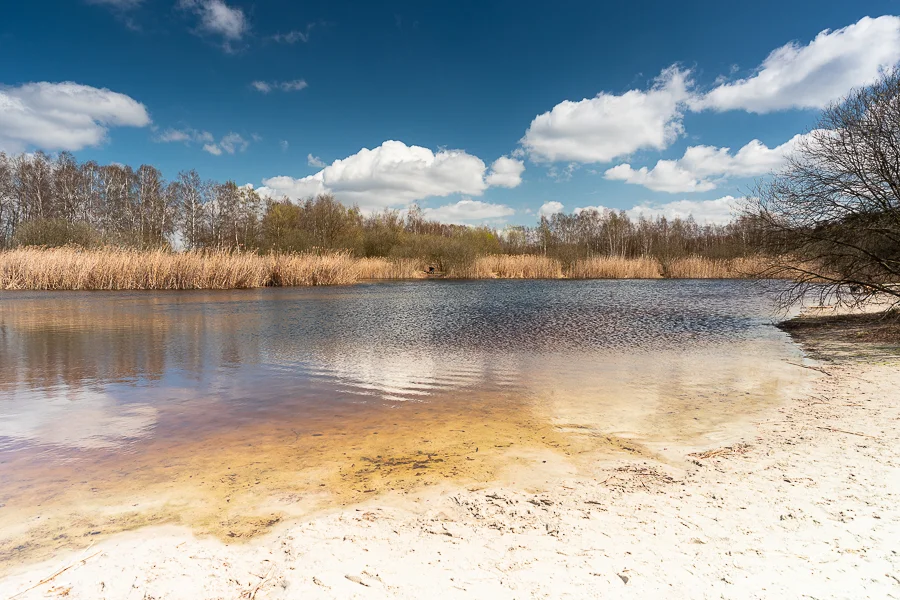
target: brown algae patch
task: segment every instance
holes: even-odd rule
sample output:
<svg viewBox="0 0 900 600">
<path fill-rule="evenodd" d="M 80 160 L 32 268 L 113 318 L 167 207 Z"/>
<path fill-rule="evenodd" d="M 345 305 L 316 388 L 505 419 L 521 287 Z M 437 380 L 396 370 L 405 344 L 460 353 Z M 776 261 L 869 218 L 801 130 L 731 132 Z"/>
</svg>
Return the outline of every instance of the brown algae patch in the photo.
<svg viewBox="0 0 900 600">
<path fill-rule="evenodd" d="M 197 535 L 210 535 L 231 542 L 247 540 L 268 532 L 280 521 L 364 501 L 387 492 L 402 492 L 450 481 L 490 483 L 516 459 L 517 452 L 543 448 L 572 458 L 597 451 L 624 450 L 639 454 L 644 452 L 638 444 L 613 437 L 561 431 L 538 409 L 513 400 L 483 402 L 471 397 L 424 403 L 401 403 L 392 407 L 362 407 L 353 415 L 336 415 L 331 422 L 312 430 L 302 418 L 270 420 L 188 441 L 157 439 L 139 443 L 129 452 L 85 451 L 75 460 L 50 465 L 39 456 L 26 456 L 0 466 L 5 488 L 0 501 L 0 566 L 51 557 L 59 549 L 83 547 L 104 536 L 149 525 L 176 524 L 190 527 Z"/>
</svg>

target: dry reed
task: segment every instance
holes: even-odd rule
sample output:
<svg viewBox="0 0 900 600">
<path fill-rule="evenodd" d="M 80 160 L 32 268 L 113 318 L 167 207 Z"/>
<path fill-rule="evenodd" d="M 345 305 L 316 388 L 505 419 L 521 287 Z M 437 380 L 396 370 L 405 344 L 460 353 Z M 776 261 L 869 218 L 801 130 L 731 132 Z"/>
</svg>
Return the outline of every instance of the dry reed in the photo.
<svg viewBox="0 0 900 600">
<path fill-rule="evenodd" d="M 71 248 L 24 248 L 0 252 L 0 289 L 11 290 L 147 290 L 226 289 L 263 287 L 271 285 L 320 285 L 353 283 L 357 280 L 354 261 L 348 254 L 261 256 L 253 253 L 205 252 L 173 253 L 161 250 L 147 251 L 120 249 L 86 250 Z"/>
<path fill-rule="evenodd" d="M 559 279 L 564 277 L 560 261 L 549 257 L 534 255 L 492 255 L 477 258 L 473 269 L 479 278 L 535 279 Z"/>
<path fill-rule="evenodd" d="M 760 257 L 749 257 L 726 260 L 722 259 L 716 260 L 698 256 L 690 256 L 684 258 L 676 259 L 666 264 L 663 270 L 666 278 L 687 279 L 718 279 L 741 278 L 753 278 L 761 270 L 763 263 Z"/>
<path fill-rule="evenodd" d="M 359 279 L 412 279 L 425 277 L 426 271 L 424 260 L 401 258 L 390 259 L 384 258 L 363 258 L 357 260 L 357 271 Z"/>
<path fill-rule="evenodd" d="M 568 277 L 575 279 L 653 279 L 662 277 L 660 265 L 657 260 L 645 257 L 635 258 L 613 257 L 593 257 L 575 261 L 567 272 Z"/>
<path fill-rule="evenodd" d="M 428 264 L 424 259 L 353 258 L 348 252 L 261 255 L 243 252 L 196 251 L 176 253 L 161 250 L 145 251 L 118 249 L 85 250 L 74 248 L 22 248 L 0 252 L 0 290 L 172 290 L 253 288 L 269 286 L 294 286 L 350 284 L 362 279 L 413 279 L 425 277 Z M 565 273 L 559 260 L 539 255 L 487 255 L 448 268 L 443 275 L 449 278 L 468 279 L 512 278 L 516 279 L 673 278 L 731 278 L 752 277 L 761 271 L 764 260 L 758 257 L 718 260 L 694 256 L 668 261 L 663 265 L 651 258 L 597 257 L 576 261 Z"/>
</svg>

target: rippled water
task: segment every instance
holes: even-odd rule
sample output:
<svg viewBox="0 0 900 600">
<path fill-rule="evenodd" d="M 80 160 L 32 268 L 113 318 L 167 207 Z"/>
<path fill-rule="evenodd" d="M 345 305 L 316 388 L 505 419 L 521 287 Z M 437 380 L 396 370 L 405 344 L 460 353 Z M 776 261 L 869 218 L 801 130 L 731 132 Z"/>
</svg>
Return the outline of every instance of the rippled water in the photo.
<svg viewBox="0 0 900 600">
<path fill-rule="evenodd" d="M 379 460 L 425 430 L 462 432 L 497 420 L 497 431 L 477 435 L 513 445 L 530 440 L 524 429 L 588 432 L 639 442 L 649 448 L 698 436 L 715 437 L 754 408 L 780 401 L 803 373 L 789 362 L 799 360 L 799 352 L 773 324 L 768 299 L 758 284 L 735 281 L 429 281 L 363 285 L 341 288 L 304 288 L 214 292 L 126 293 L 4 293 L 0 298 L 0 519 L 20 519 L 36 501 L 68 506 L 106 488 L 108 497 L 133 493 L 135 481 L 148 489 L 241 461 L 240 448 L 253 448 L 256 484 L 282 493 L 300 487 L 296 474 L 328 464 L 339 471 L 351 445 L 365 458 L 370 438 L 380 440 Z M 447 442 L 424 440 L 445 453 L 442 470 L 467 452 L 456 438 Z M 367 470 L 352 485 L 376 489 Z M 329 491 L 338 484 L 324 479 L 315 485 Z M 391 471 L 390 490 L 403 477 Z M 293 448 L 291 455 L 277 455 L 281 447 Z"/>
</svg>

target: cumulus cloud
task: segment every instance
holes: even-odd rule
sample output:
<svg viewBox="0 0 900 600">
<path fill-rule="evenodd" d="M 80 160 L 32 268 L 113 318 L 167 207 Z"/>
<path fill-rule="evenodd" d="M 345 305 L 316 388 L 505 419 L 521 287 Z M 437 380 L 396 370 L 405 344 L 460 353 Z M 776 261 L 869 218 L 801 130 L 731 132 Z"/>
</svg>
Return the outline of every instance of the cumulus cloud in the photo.
<svg viewBox="0 0 900 600">
<path fill-rule="evenodd" d="M 728 147 L 694 146 L 687 148 L 682 158 L 675 160 L 659 160 L 651 170 L 646 167 L 635 169 L 628 163 L 621 164 L 607 170 L 604 174 L 606 179 L 624 181 L 630 184 L 642 185 L 652 190 L 672 193 L 709 191 L 716 188 L 718 183 L 730 177 L 747 177 L 763 175 L 777 170 L 785 164 L 786 159 L 803 140 L 807 138 L 807 134 L 798 134 L 786 142 L 771 149 L 755 138 L 732 155 Z"/>
<path fill-rule="evenodd" d="M 47 150 L 66 150 L 73 151 L 102 143 L 106 138 L 109 127 L 119 126 L 144 127 L 150 124 L 150 118 L 145 106 L 128 96 L 123 94 L 70 82 L 59 83 L 37 82 L 14 87 L 0 87 L 0 150 L 19 152 L 31 147 Z"/>
<path fill-rule="evenodd" d="M 307 164 L 312 167 L 319 168 L 323 168 L 327 166 L 320 158 L 309 153 L 307 157 Z"/>
<path fill-rule="evenodd" d="M 602 163 L 647 148 L 661 150 L 667 147 L 684 132 L 682 122 L 684 103 L 689 99 L 691 83 L 688 71 L 673 66 L 663 71 L 649 90 L 630 90 L 621 95 L 602 93 L 593 98 L 575 102 L 566 100 L 558 104 L 550 111 L 535 117 L 521 142 L 532 160 L 539 162 L 574 161 L 580 163 Z"/>
<path fill-rule="evenodd" d="M 270 82 L 258 80 L 251 83 L 251 87 L 262 93 L 267 94 L 275 90 L 285 91 L 286 92 L 303 90 L 308 87 L 308 83 L 302 79 L 296 79 L 298 80 L 282 81 L 272 81 Z"/>
<path fill-rule="evenodd" d="M 424 208 L 423 213 L 426 218 L 446 223 L 465 224 L 477 221 L 495 221 L 513 215 L 516 211 L 507 205 L 495 204 L 469 199 L 463 199 L 456 203 L 434 208 Z"/>
<path fill-rule="evenodd" d="M 226 51 L 232 51 L 234 48 L 233 44 L 240 41 L 249 30 L 249 22 L 241 8 L 228 6 L 223 0 L 180 0 L 179 5 L 182 9 L 193 13 L 199 20 L 198 31 L 223 38 L 223 46 Z"/>
<path fill-rule="evenodd" d="M 514 188 L 521 184 L 522 180 L 521 176 L 525 169 L 524 161 L 504 156 L 494 161 L 491 167 L 491 171 L 486 180 L 487 185 Z"/>
<path fill-rule="evenodd" d="M 375 209 L 391 206 L 404 206 L 427 197 L 441 197 L 457 193 L 479 197 L 489 185 L 485 178 L 486 166 L 482 160 L 461 150 L 441 150 L 437 152 L 418 146 L 409 146 L 399 141 L 386 141 L 374 149 L 364 148 L 354 155 L 336 161 L 315 174 L 300 179 L 284 176 L 265 179 L 259 191 L 262 195 L 299 199 L 327 192 L 334 193 L 343 203 L 356 204 L 365 209 Z"/>
<path fill-rule="evenodd" d="M 692 109 L 711 109 L 719 111 L 741 109 L 756 113 L 764 113 L 793 108 L 818 109 L 847 94 L 852 88 L 865 85 L 875 80 L 884 69 L 893 67 L 900 59 L 900 16 L 883 16 L 876 18 L 864 17 L 856 23 L 835 31 L 823 30 L 805 47 L 793 42 L 773 50 L 751 77 L 720 85 L 692 102 Z"/>
<path fill-rule="evenodd" d="M 548 201 L 539 208 L 538 213 L 541 216 L 549 217 L 555 214 L 563 212 L 564 206 L 561 202 L 555 201 Z"/>
</svg>

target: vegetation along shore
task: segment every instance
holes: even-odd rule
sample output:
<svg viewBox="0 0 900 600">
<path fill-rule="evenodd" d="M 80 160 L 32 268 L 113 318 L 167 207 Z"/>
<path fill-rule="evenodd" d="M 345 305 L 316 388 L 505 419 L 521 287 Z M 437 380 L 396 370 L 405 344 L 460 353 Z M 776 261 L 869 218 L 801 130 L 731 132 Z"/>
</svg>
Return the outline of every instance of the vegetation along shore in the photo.
<svg viewBox="0 0 900 600">
<path fill-rule="evenodd" d="M 339 285 L 374 279 L 415 279 L 435 276 L 456 279 L 564 279 L 617 278 L 621 279 L 688 278 L 739 278 L 752 276 L 762 261 L 757 258 L 714 259 L 698 256 L 681 257 L 666 263 L 650 258 L 599 257 L 577 260 L 567 267 L 559 259 L 536 255 L 495 255 L 481 256 L 432 275 L 427 271 L 432 263 L 425 259 L 381 258 L 357 258 L 346 252 L 282 254 L 259 254 L 251 252 L 138 250 L 116 248 L 87 250 L 63 246 L 59 248 L 28 248 L 0 251 L 0 290 L 167 290 L 251 288 L 279 286 Z"/>
</svg>

